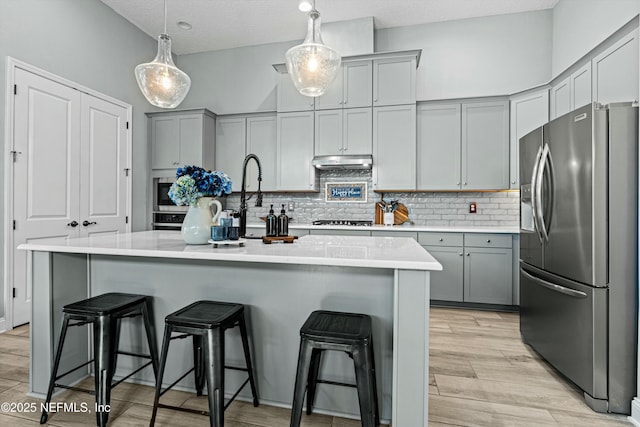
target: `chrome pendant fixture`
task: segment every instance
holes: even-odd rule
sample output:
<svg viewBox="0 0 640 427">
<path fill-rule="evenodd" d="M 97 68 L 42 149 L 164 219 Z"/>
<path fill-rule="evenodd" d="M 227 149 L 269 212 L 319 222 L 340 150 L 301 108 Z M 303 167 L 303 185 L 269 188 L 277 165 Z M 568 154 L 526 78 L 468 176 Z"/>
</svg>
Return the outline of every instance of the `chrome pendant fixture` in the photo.
<svg viewBox="0 0 640 427">
<path fill-rule="evenodd" d="M 135 69 L 135 75 L 139 88 L 147 100 L 153 105 L 162 108 L 175 108 L 184 100 L 190 88 L 191 81 L 188 75 L 176 67 L 173 61 L 171 53 L 171 38 L 167 33 L 166 29 L 167 13 L 167 2 L 164 0 L 164 32 L 158 36 L 158 49 L 157 54 L 152 62 L 140 64 Z"/>
<path fill-rule="evenodd" d="M 309 12 L 308 31 L 303 43 L 293 47 L 286 52 L 286 66 L 289 74 L 295 86 L 302 95 L 314 97 L 323 95 L 336 76 L 340 68 L 341 57 L 337 51 L 325 45 L 322 39 L 320 31 L 321 22 L 319 13 L 316 9 L 314 0 L 313 9 Z"/>
</svg>

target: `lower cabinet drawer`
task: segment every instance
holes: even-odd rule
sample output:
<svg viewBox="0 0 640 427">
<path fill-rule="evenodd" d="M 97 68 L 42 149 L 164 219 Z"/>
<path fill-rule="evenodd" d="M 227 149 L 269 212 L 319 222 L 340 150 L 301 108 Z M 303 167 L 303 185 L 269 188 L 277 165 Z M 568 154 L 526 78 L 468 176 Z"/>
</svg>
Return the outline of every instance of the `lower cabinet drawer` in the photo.
<svg viewBox="0 0 640 427">
<path fill-rule="evenodd" d="M 423 246 L 443 266 L 443 271 L 430 272 L 430 300 L 452 301 L 463 302 L 463 273 L 464 259 L 462 247 L 453 247 Z"/>
<path fill-rule="evenodd" d="M 418 241 L 421 245 L 428 246 L 463 246 L 463 233 L 452 233 L 430 232 L 418 232 Z"/>
<path fill-rule="evenodd" d="M 475 233 L 464 233 L 464 243 L 465 247 L 483 247 L 490 248 L 488 247 L 505 248 L 512 248 L 512 234 L 497 234 Z"/>
</svg>

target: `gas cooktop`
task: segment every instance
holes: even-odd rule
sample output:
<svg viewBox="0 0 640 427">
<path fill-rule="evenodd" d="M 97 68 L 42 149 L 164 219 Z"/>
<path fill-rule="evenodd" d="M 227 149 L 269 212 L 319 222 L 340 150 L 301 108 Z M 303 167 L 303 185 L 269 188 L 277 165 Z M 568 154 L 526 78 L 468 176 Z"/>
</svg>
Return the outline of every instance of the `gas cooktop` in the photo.
<svg viewBox="0 0 640 427">
<path fill-rule="evenodd" d="M 333 219 L 329 220 L 317 220 L 313 221 L 313 225 L 334 225 L 355 226 L 372 226 L 372 221 L 364 220 L 348 220 Z"/>
</svg>

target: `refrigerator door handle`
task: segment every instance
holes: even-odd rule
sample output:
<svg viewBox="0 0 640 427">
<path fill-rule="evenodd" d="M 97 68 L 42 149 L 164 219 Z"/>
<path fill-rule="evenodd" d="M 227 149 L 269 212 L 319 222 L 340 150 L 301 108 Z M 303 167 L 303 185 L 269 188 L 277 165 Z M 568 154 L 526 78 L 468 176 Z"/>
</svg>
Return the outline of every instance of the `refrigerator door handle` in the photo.
<svg viewBox="0 0 640 427">
<path fill-rule="evenodd" d="M 536 198 L 537 186 L 537 180 L 542 153 L 542 146 L 540 146 L 536 155 L 536 160 L 534 164 L 531 181 L 532 185 L 531 192 L 531 199 L 532 211 L 534 227 L 535 231 L 540 243 L 543 244 L 543 239 L 540 230 L 538 214 L 538 203 Z"/>
<path fill-rule="evenodd" d="M 587 296 L 586 292 L 579 291 L 546 281 L 530 274 L 521 267 L 520 271 L 524 276 L 540 285 L 545 287 L 551 290 L 570 296 L 580 298 L 586 298 Z"/>
<path fill-rule="evenodd" d="M 545 143 L 540 161 L 539 160 L 540 165 L 538 169 L 538 173 L 536 178 L 535 191 L 533 198 L 536 199 L 535 205 L 536 209 L 536 214 L 539 230 L 544 240 L 548 241 L 549 239 L 544 219 L 544 214 L 542 208 L 542 183 L 549 153 L 549 146 Z"/>
</svg>

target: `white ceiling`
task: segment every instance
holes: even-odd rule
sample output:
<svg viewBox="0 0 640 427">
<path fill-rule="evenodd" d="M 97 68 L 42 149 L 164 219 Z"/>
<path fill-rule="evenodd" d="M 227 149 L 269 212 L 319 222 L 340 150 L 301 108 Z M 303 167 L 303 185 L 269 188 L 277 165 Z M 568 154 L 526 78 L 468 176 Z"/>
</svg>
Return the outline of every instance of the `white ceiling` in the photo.
<svg viewBox="0 0 640 427">
<path fill-rule="evenodd" d="M 168 0 L 167 31 L 173 38 L 172 50 L 178 54 L 182 54 L 277 42 L 303 39 L 306 33 L 306 15 L 297 9 L 298 0 Z M 376 29 L 485 16 L 514 13 L 553 8 L 560 0 L 317 0 L 316 5 L 321 14 L 323 22 L 332 22 L 373 16 Z M 100 0 L 153 38 L 163 31 L 163 0 Z M 190 22 L 192 30 L 182 30 L 176 24 L 180 21 Z"/>
</svg>

